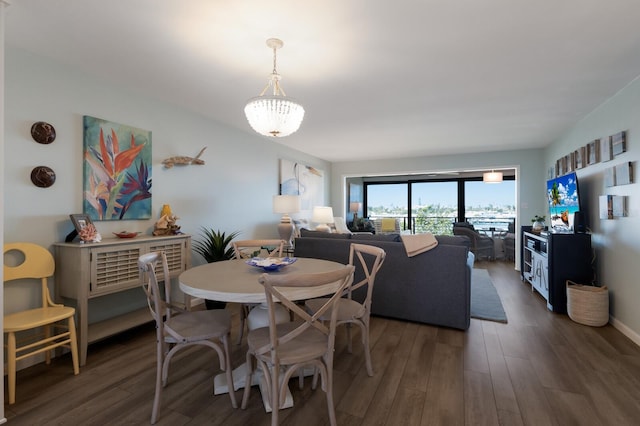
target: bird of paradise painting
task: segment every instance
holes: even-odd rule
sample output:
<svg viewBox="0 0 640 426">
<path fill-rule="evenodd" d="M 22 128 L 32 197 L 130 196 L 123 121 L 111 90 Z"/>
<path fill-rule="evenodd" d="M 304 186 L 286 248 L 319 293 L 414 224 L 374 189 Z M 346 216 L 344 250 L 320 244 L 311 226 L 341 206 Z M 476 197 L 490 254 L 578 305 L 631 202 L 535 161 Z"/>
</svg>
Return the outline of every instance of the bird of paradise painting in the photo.
<svg viewBox="0 0 640 426">
<path fill-rule="evenodd" d="M 95 220 L 149 219 L 151 215 L 151 132 L 89 116 L 83 116 L 84 157 L 84 185 L 83 212 Z"/>
</svg>

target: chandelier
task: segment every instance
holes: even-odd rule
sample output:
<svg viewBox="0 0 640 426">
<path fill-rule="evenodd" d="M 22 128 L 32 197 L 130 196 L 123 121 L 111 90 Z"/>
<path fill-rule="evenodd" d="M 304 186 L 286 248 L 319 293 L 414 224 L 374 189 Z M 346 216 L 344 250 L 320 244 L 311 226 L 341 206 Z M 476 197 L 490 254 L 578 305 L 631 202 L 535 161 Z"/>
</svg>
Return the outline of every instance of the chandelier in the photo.
<svg viewBox="0 0 640 426">
<path fill-rule="evenodd" d="M 249 100 L 244 109 L 248 122 L 255 131 L 263 135 L 273 137 L 282 137 L 287 136 L 297 131 L 304 117 L 304 108 L 292 99 L 287 97 L 280 84 L 281 76 L 277 73 L 276 66 L 276 50 L 283 46 L 283 42 L 275 38 L 271 38 L 266 41 L 267 46 L 273 50 L 273 70 L 265 87 L 260 95 Z M 271 94 L 266 94 L 271 87 Z"/>
</svg>

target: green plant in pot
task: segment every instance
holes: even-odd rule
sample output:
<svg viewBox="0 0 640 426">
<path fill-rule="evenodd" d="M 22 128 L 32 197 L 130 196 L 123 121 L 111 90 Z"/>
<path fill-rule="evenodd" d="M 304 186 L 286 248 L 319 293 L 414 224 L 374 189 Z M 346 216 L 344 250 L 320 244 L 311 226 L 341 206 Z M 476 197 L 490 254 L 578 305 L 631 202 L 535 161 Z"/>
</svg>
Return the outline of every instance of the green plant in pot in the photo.
<svg viewBox="0 0 640 426">
<path fill-rule="evenodd" d="M 233 259 L 235 255 L 231 241 L 241 233 L 237 231 L 227 234 L 219 230 L 209 229 L 203 227 L 200 235 L 201 239 L 193 242 L 193 250 L 200 255 L 209 263 Z M 226 307 L 226 302 L 215 301 L 211 300 L 205 300 L 206 309 L 222 309 Z"/>
<path fill-rule="evenodd" d="M 545 227 L 545 222 L 546 216 L 542 216 L 536 215 L 532 220 L 532 232 L 536 234 L 539 234 Z"/>
</svg>

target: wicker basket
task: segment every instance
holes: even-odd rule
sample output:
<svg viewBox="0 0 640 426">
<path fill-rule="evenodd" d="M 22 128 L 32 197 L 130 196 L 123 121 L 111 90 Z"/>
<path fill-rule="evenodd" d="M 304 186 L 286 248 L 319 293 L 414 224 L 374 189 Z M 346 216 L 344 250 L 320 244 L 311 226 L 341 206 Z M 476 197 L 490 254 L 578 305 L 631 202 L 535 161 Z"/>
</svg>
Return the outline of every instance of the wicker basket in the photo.
<svg viewBox="0 0 640 426">
<path fill-rule="evenodd" d="M 603 326 L 607 324 L 609 320 L 609 294 L 606 286 L 599 287 L 577 284 L 568 279 L 566 282 L 567 292 L 567 311 L 570 318 L 574 321 L 578 323 L 590 326 Z"/>
</svg>

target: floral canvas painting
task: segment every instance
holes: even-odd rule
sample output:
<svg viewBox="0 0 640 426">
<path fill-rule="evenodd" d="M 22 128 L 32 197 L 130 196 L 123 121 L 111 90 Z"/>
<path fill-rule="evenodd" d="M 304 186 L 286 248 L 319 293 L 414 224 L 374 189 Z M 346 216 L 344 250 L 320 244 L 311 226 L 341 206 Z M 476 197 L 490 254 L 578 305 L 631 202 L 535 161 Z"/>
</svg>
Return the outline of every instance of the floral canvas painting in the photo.
<svg viewBox="0 0 640 426">
<path fill-rule="evenodd" d="M 308 165 L 305 165 L 300 163 L 282 159 L 280 162 L 280 195 L 300 195 L 301 207 L 302 212 L 311 211 L 314 206 L 324 206 L 324 175 L 323 171 Z"/>
<path fill-rule="evenodd" d="M 83 210 L 91 219 L 101 221 L 135 219 L 149 219 L 151 215 L 151 177 L 152 145 L 151 132 L 133 127 L 89 116 L 83 116 L 84 162 L 84 186 Z"/>
</svg>

